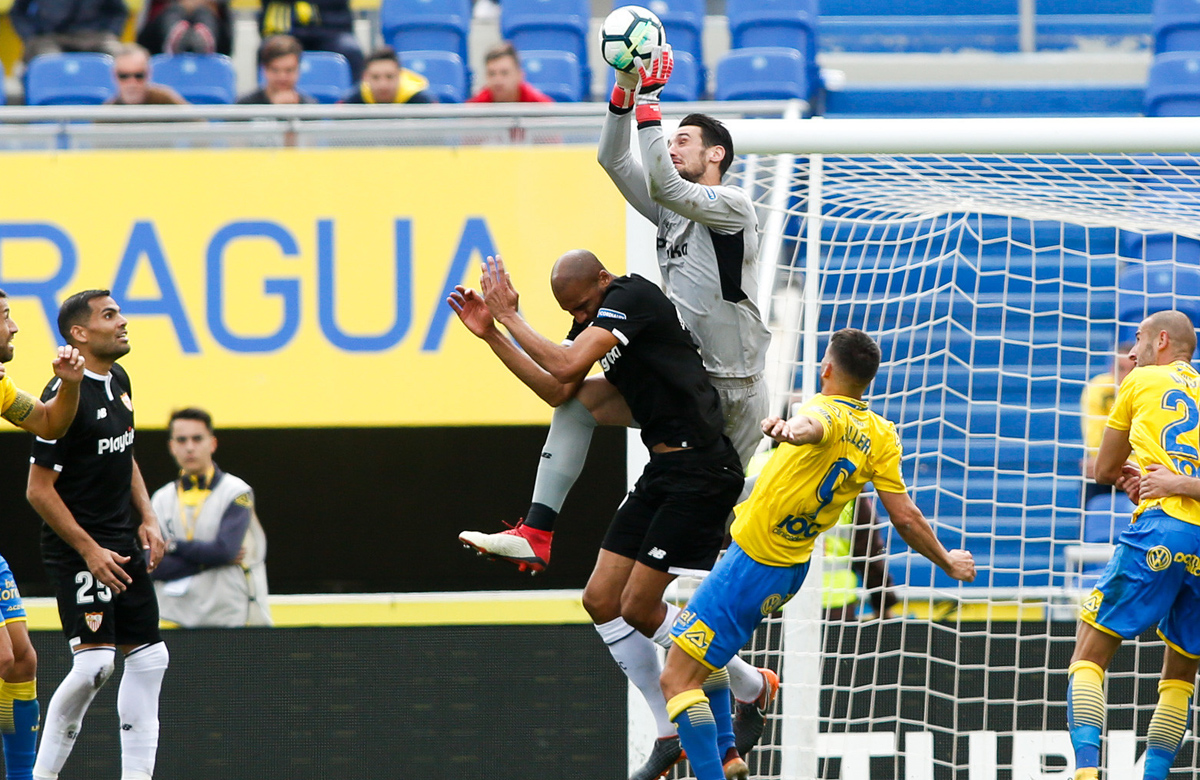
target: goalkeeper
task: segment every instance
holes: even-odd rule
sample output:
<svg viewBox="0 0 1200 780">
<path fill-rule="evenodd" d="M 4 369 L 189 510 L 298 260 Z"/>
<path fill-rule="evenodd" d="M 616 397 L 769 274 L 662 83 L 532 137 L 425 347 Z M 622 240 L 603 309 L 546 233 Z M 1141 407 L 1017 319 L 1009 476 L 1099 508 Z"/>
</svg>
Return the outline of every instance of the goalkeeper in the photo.
<svg viewBox="0 0 1200 780">
<path fill-rule="evenodd" d="M 861 397 L 875 375 L 881 358 L 878 345 L 863 331 L 848 328 L 833 333 L 821 367 L 821 393 L 803 405 L 789 421 L 772 416 L 762 421 L 762 432 L 781 443 L 762 472 L 748 501 L 737 507 L 737 518 L 731 528 L 733 543 L 670 628 L 673 640 L 661 680 L 668 713 L 678 727 L 680 740 L 698 780 L 724 780 L 721 758 L 730 745 L 720 743 L 705 688 L 712 688 L 710 678 L 724 675 L 723 667 L 750 638 L 760 622 L 794 596 L 804 580 L 817 536 L 837 523 L 843 507 L 853 500 L 870 480 L 897 531 L 906 542 L 957 580 L 972 581 L 976 575 L 972 554 L 965 550 L 946 551 L 908 494 L 900 472 L 901 446 L 894 425 L 868 409 Z"/>
<path fill-rule="evenodd" d="M 770 334 L 757 307 L 758 285 L 757 220 L 752 201 L 741 189 L 720 184 L 734 157 L 733 143 L 724 124 L 704 114 L 685 116 L 668 143 L 662 131 L 659 92 L 669 78 L 673 63 L 670 47 L 656 47 L 647 67 L 640 67 L 640 77 L 619 70 L 600 141 L 598 159 L 627 201 L 658 228 L 657 253 L 664 289 L 699 348 L 706 371 L 721 397 L 726 435 L 732 440 L 744 468 L 763 439 L 757 425 L 768 413 L 768 396 L 762 376 Z M 600 376 L 589 380 L 577 396 L 557 406 L 540 460 L 530 510 L 519 526 L 496 535 L 465 531 L 461 540 L 491 555 L 517 563 L 521 570 L 541 571 L 548 565 L 554 522 L 566 496 L 581 471 L 596 424 L 619 424 L 619 416 L 606 413 L 620 395 Z M 636 105 L 639 141 L 646 170 L 634 160 L 629 150 L 630 121 Z"/>
</svg>

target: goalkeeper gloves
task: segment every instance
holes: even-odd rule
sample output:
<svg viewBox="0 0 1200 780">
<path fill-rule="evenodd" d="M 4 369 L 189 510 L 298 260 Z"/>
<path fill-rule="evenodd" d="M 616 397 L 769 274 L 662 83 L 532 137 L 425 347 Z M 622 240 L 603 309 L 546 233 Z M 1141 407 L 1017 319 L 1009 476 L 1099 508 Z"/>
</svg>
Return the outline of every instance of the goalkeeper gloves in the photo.
<svg viewBox="0 0 1200 780">
<path fill-rule="evenodd" d="M 616 81 L 609 104 L 615 113 L 626 113 L 633 108 L 639 84 L 639 77 L 637 73 L 624 71 L 616 69 L 615 73 Z"/>
<path fill-rule="evenodd" d="M 666 84 L 673 68 L 673 57 L 670 45 L 654 46 L 648 64 L 639 63 L 639 73 L 641 85 L 637 98 L 636 117 L 639 125 L 648 122 L 661 122 L 660 97 L 661 90 Z"/>
</svg>

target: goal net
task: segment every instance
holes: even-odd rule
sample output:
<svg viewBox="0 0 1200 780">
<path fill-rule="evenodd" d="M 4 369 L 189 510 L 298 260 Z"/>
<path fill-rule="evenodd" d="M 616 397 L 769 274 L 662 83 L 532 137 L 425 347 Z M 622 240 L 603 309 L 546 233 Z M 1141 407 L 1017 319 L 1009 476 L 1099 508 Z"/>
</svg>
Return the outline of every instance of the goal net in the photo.
<svg viewBox="0 0 1200 780">
<path fill-rule="evenodd" d="M 864 329 L 880 342 L 884 360 L 867 396 L 872 408 L 897 425 L 904 445 L 903 474 L 913 496 L 947 548 L 965 547 L 974 553 L 979 575 L 973 584 L 957 584 L 905 546 L 876 505 L 878 549 L 848 541 L 863 529 L 840 526 L 798 598 L 764 625 L 745 655 L 780 671 L 784 686 L 762 746 L 750 760 L 753 777 L 861 780 L 1044 780 L 1073 777 L 1073 758 L 1066 723 L 1066 676 L 1078 609 L 1130 514 L 1123 494 L 1087 487 L 1081 397 L 1089 379 L 1113 370 L 1115 354 L 1148 312 L 1178 307 L 1200 324 L 1200 153 L 1200 124 L 1191 119 L 744 121 L 731 128 L 742 155 L 730 174 L 758 203 L 765 270 L 762 297 L 774 335 L 770 375 L 777 412 L 817 391 L 817 366 L 831 332 L 848 325 Z M 1152 632 L 1122 647 L 1106 680 L 1108 710 L 1103 762 L 1111 779 L 1140 777 L 1145 730 L 1155 703 L 1163 646 Z M 1198 780 L 1197 749 L 1190 731 L 1171 776 Z M 843 572 L 857 568 L 868 574 L 846 581 Z"/>
</svg>

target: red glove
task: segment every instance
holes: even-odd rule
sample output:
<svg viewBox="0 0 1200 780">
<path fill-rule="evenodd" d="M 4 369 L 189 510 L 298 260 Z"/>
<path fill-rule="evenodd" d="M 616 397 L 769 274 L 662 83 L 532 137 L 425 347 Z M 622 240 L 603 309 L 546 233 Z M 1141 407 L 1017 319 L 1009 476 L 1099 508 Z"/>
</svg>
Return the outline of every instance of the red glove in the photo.
<svg viewBox="0 0 1200 780">
<path fill-rule="evenodd" d="M 638 66 L 641 84 L 637 100 L 636 116 L 639 123 L 650 121 L 661 121 L 661 111 L 659 106 L 660 92 L 669 79 L 673 66 L 672 49 L 668 43 L 660 47 L 654 47 L 648 64 L 640 59 Z"/>
</svg>

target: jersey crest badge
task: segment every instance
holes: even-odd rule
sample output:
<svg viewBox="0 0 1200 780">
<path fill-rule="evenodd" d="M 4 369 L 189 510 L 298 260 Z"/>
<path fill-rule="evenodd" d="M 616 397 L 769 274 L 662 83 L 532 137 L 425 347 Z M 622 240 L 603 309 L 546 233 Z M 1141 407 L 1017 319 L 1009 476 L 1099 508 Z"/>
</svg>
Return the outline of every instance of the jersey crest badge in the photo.
<svg viewBox="0 0 1200 780">
<path fill-rule="evenodd" d="M 133 411 L 133 405 L 130 396 L 126 393 L 122 393 L 120 397 L 121 401 L 129 411 Z"/>
<path fill-rule="evenodd" d="M 85 622 L 91 632 L 94 633 L 98 631 L 102 623 L 104 615 L 102 612 L 90 612 L 85 614 Z"/>
</svg>

